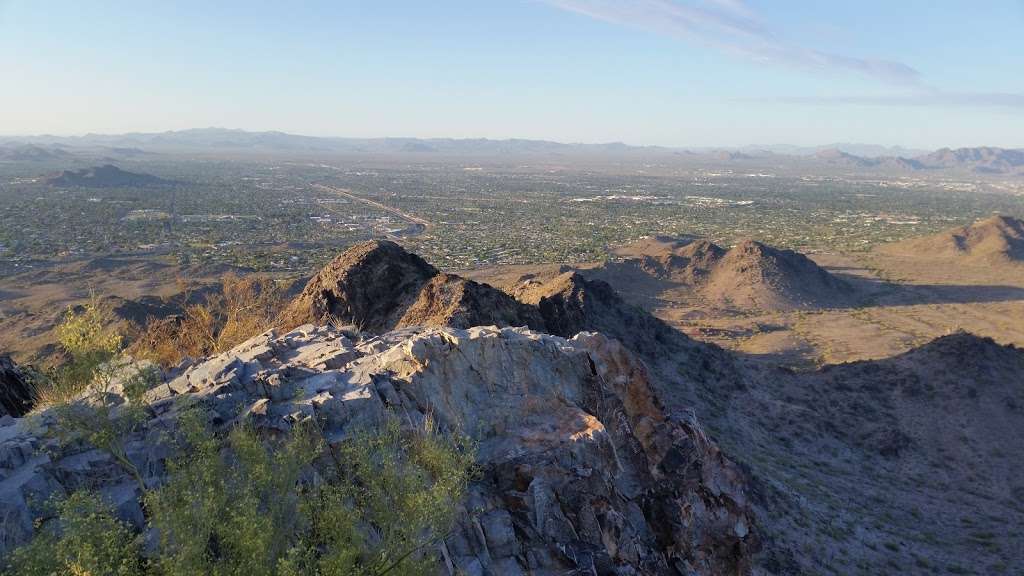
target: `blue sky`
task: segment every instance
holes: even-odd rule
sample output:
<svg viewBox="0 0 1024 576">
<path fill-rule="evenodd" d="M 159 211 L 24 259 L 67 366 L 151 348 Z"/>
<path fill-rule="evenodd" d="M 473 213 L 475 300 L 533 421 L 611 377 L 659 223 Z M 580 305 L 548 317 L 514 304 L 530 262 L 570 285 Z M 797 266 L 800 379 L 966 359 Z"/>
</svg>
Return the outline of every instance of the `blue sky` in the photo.
<svg viewBox="0 0 1024 576">
<path fill-rule="evenodd" d="M 541 0 L 264 2 L 254 1 L 122 1 L 0 0 L 0 134 L 154 131 L 213 126 L 331 136 L 506 137 L 684 146 L 730 146 L 783 143 L 809 145 L 845 141 L 924 147 L 983 145 L 1024 146 L 1024 0 L 773 1 L 743 0 Z"/>
</svg>

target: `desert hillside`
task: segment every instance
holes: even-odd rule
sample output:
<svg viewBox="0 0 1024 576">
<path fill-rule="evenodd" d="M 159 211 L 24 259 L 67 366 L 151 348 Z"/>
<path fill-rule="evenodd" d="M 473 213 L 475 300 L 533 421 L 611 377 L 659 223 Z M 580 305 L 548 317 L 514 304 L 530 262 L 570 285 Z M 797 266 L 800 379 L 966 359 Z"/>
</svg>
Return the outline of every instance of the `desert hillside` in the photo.
<svg viewBox="0 0 1024 576">
<path fill-rule="evenodd" d="M 410 427 L 430 420 L 445 434 L 470 434 L 482 473 L 471 482 L 472 502 L 459 509 L 439 560 L 455 569 L 505 574 L 620 570 L 653 575 L 681 565 L 691 574 L 818 574 L 826 570 L 929 574 L 975 566 L 1020 569 L 1020 541 L 1001 527 L 1024 523 L 1018 454 L 1024 447 L 1024 397 L 1017 384 L 1024 375 L 1024 352 L 965 332 L 946 336 L 896 357 L 796 371 L 694 340 L 619 295 L 610 284 L 558 267 L 511 284 L 509 292 L 443 272 L 392 242 L 373 241 L 355 246 L 315 274 L 278 317 L 282 326 L 211 357 L 187 359 L 166 372 L 143 394 L 148 416 L 128 432 L 127 458 L 145 472 L 143 486 L 163 482 L 165 450 L 155 429 L 177 426 L 184 406 L 203 406 L 215 427 L 226 429 L 241 421 L 280 434 L 307 420 L 341 443 L 352 426 L 374 427 L 385 413 L 399 414 Z M 114 497 L 122 519 L 143 530 L 140 488 L 109 457 L 82 444 L 58 444 L 44 429 L 60 424 L 60 412 L 50 408 L 29 417 L 4 419 L 0 447 L 9 519 L 2 541 L 8 550 L 29 536 L 41 485 L 60 492 L 95 486 Z M 104 402 L 123 397 L 122 384 L 107 389 Z"/>
<path fill-rule="evenodd" d="M 948 259 L 972 265 L 994 265 L 1018 263 L 1024 261 L 1024 221 L 1008 216 L 996 215 L 989 218 L 961 227 L 956 228 L 933 235 L 881 246 L 878 251 L 884 254 L 930 259 Z"/>
</svg>

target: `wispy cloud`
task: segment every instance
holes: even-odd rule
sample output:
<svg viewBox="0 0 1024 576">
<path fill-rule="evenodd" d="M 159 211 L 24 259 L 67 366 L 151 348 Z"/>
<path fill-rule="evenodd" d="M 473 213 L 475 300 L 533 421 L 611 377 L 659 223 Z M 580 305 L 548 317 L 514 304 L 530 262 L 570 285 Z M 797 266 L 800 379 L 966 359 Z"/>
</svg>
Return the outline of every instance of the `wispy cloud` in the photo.
<svg viewBox="0 0 1024 576">
<path fill-rule="evenodd" d="M 765 26 L 752 9 L 741 0 L 693 0 L 686 2 L 670 0 L 542 0 L 550 5 L 603 21 L 701 42 L 726 52 L 736 54 L 756 61 L 798 68 L 836 72 L 853 72 L 889 83 L 913 86 L 921 83 L 921 75 L 915 68 L 898 61 L 857 57 L 818 50 L 783 39 Z"/>
<path fill-rule="evenodd" d="M 901 106 L 985 107 L 996 108 L 1024 109 L 1024 94 L 1016 93 L 986 92 L 949 92 L 937 90 L 923 90 L 914 93 L 890 95 L 852 96 L 802 96 L 761 99 L 745 99 L 746 101 L 775 102 L 794 104 L 827 105 Z"/>
</svg>

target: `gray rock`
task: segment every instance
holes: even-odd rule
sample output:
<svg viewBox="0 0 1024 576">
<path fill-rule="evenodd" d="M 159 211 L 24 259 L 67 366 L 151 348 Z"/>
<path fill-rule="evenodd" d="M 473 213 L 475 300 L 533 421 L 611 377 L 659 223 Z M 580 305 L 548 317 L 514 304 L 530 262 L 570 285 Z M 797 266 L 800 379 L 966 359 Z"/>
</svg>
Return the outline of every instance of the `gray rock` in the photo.
<svg viewBox="0 0 1024 576">
<path fill-rule="evenodd" d="M 198 403 L 209 407 L 213 424 L 226 427 L 242 421 L 284 433 L 306 419 L 316 418 L 330 443 L 342 442 L 355 430 L 379 424 L 388 409 L 400 415 L 404 426 L 422 426 L 428 415 L 443 431 L 467 434 L 476 441 L 482 473 L 474 482 L 455 529 L 444 541 L 441 570 L 465 574 L 668 574 L 682 566 L 699 575 L 748 573 L 760 541 L 741 475 L 706 436 L 692 414 L 675 415 L 665 412 L 648 380 L 644 365 L 616 342 L 595 334 L 583 334 L 570 340 L 517 328 L 407 329 L 355 343 L 333 328 L 306 325 L 283 335 L 263 334 L 229 352 L 194 364 L 170 382 L 147 391 L 152 417 L 126 440 L 128 455 L 150 487 L 161 483 L 170 449 L 163 441 L 185 407 Z M 59 446 L 21 418 L 0 431 L 0 555 L 30 537 L 37 498 L 86 486 L 100 489 L 123 519 L 141 527 L 143 520 L 135 480 L 103 453 L 84 446 Z M 53 415 L 44 411 L 37 422 L 46 423 Z"/>
</svg>

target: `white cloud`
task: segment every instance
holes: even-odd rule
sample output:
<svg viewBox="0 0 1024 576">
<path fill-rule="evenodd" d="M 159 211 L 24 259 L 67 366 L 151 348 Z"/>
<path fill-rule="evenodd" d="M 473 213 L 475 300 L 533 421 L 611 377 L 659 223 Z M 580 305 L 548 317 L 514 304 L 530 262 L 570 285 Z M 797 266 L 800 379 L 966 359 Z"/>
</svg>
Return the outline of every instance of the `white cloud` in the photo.
<svg viewBox="0 0 1024 576">
<path fill-rule="evenodd" d="M 907 85 L 920 84 L 920 73 L 912 67 L 899 61 L 858 57 L 821 51 L 784 40 L 765 26 L 742 0 L 707 0 L 685 3 L 672 0 L 545 0 L 547 4 L 603 21 L 672 36 L 698 41 L 724 51 L 762 62 L 813 70 L 853 72 L 885 82 Z"/>
</svg>

